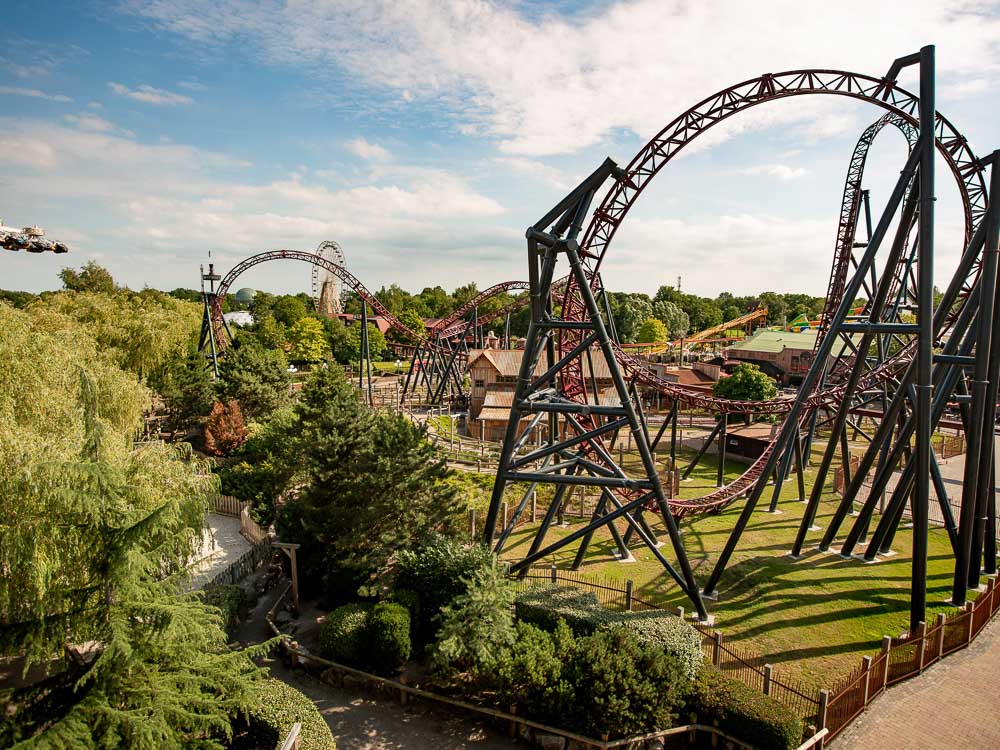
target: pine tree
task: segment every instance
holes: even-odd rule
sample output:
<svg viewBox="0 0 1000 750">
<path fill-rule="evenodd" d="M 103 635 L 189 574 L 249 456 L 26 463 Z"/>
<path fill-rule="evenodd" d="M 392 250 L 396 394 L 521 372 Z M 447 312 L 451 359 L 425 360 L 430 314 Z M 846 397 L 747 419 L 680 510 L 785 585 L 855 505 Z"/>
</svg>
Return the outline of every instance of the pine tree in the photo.
<svg viewBox="0 0 1000 750">
<path fill-rule="evenodd" d="M 197 463 L 179 462 L 176 450 L 161 443 L 132 451 L 131 442 L 108 430 L 98 414 L 95 384 L 84 371 L 80 378 L 84 431 L 78 459 L 53 459 L 43 456 L 25 457 L 23 463 L 0 479 L 0 491 L 9 502 L 0 532 L 0 654 L 24 657 L 25 666 L 42 661 L 58 671 L 43 684 L 12 695 L 9 700 L 14 709 L 0 728 L 0 745 L 24 742 L 23 748 L 131 747 L 143 748 L 222 747 L 217 740 L 230 733 L 230 717 L 247 704 L 252 686 L 261 674 L 248 657 L 262 651 L 228 651 L 218 611 L 202 603 L 197 594 L 182 592 L 184 566 L 193 551 L 194 530 L 202 526 L 208 492 L 214 489 Z M 90 656 L 78 667 L 51 659 L 72 644 L 87 645 Z"/>
<path fill-rule="evenodd" d="M 205 452 L 211 455 L 227 455 L 244 444 L 246 435 L 242 414 L 239 403 L 233 399 L 224 405 L 220 402 L 216 402 L 213 406 L 204 430 L 204 444 Z"/>
</svg>

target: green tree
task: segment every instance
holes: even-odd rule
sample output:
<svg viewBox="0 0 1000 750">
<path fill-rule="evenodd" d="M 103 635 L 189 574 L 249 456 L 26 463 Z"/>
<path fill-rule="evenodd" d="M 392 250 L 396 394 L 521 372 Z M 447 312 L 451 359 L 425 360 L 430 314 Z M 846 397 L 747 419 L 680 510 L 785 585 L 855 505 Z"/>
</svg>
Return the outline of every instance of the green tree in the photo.
<svg viewBox="0 0 1000 750">
<path fill-rule="evenodd" d="M 218 387 L 220 400 L 228 401 L 235 400 L 239 402 L 245 416 L 249 419 L 262 419 L 289 401 L 289 379 L 285 355 L 281 351 L 266 350 L 253 341 L 229 350 L 220 361 Z"/>
<path fill-rule="evenodd" d="M 315 580 L 322 577 L 328 586 L 338 585 L 334 579 L 355 576 L 359 581 L 384 567 L 392 555 L 413 547 L 433 530 L 457 528 L 461 509 L 454 487 L 446 481 L 451 473 L 426 437 L 425 430 L 396 413 L 372 413 L 361 404 L 355 391 L 338 368 L 317 370 L 304 387 L 298 407 L 302 458 L 307 483 L 298 500 L 287 505 L 278 523 L 284 537 L 304 544 L 303 570 Z"/>
<path fill-rule="evenodd" d="M 653 316 L 652 304 L 648 296 L 643 294 L 634 294 L 612 293 L 609 298 L 612 314 L 619 337 L 622 342 L 636 342 L 640 328 L 643 322 Z"/>
<path fill-rule="evenodd" d="M 423 337 L 426 331 L 426 326 L 422 318 L 414 308 L 410 307 L 403 310 L 398 316 L 399 320 L 411 330 L 415 332 L 419 337 Z M 391 333 L 393 338 L 403 343 L 407 343 L 412 344 L 417 342 L 413 338 L 402 335 L 395 331 Z"/>
<path fill-rule="evenodd" d="M 180 352 L 167 362 L 150 380 L 150 384 L 157 392 L 163 401 L 167 411 L 169 424 L 173 432 L 186 429 L 208 414 L 214 401 L 214 384 L 205 358 L 192 343 L 186 351 Z"/>
<path fill-rule="evenodd" d="M 637 341 L 641 343 L 663 342 L 668 340 L 668 332 L 666 326 L 659 319 L 651 317 L 645 320 L 639 329 L 637 336 Z"/>
<path fill-rule="evenodd" d="M 713 387 L 713 393 L 716 397 L 734 400 L 755 401 L 767 400 L 775 397 L 777 393 L 776 383 L 755 365 L 750 363 L 742 363 L 737 366 L 729 377 L 723 378 L 716 382 Z"/>
<path fill-rule="evenodd" d="M 361 348 L 361 335 L 362 327 L 358 321 L 355 324 L 347 327 L 344 341 L 337 351 L 337 360 L 343 364 L 354 364 L 359 361 Z M 369 353 L 371 360 L 376 361 L 381 359 L 387 348 L 385 337 L 374 324 L 369 323 L 368 330 Z"/>
<path fill-rule="evenodd" d="M 661 321 L 667 329 L 669 340 L 676 340 L 686 335 L 689 327 L 689 317 L 677 304 L 667 301 L 659 300 L 652 303 L 654 317 Z"/>
<path fill-rule="evenodd" d="M 271 308 L 273 314 L 276 320 L 286 326 L 292 326 L 302 318 L 306 316 L 308 312 L 307 306 L 303 300 L 297 296 L 287 295 L 282 295 L 275 300 Z"/>
<path fill-rule="evenodd" d="M 248 705 L 255 680 L 262 674 L 249 658 L 264 650 L 228 651 L 219 611 L 201 602 L 197 593 L 182 593 L 178 574 L 192 553 L 192 529 L 201 527 L 211 486 L 198 463 L 181 461 L 175 451 L 160 443 L 133 451 L 130 435 L 113 432 L 98 410 L 100 382 L 80 372 L 80 430 L 60 453 L 39 449 L 0 470 L 0 491 L 11 503 L 1 524 L 0 565 L 0 653 L 56 666 L 57 671 L 38 686 L 15 692 L 8 700 L 15 709 L 0 726 L 0 745 L 31 739 L 32 747 L 121 747 L 146 748 L 223 747 L 217 740 L 230 732 L 230 717 Z M 69 646 L 91 643 L 91 654 L 81 666 L 49 660 Z"/>
<path fill-rule="evenodd" d="M 59 276 L 66 290 L 81 292 L 91 292 L 111 294 L 117 289 L 111 273 L 95 261 L 91 260 L 85 263 L 79 271 L 67 267 L 60 271 Z"/>
<path fill-rule="evenodd" d="M 288 340 L 291 345 L 290 358 L 295 361 L 314 363 L 325 361 L 330 351 L 329 345 L 323 324 L 317 318 L 303 317 L 290 327 L 288 334 Z"/>
<path fill-rule="evenodd" d="M 269 313 L 265 313 L 258 319 L 256 319 L 252 330 L 253 335 L 262 346 L 267 349 L 282 349 L 287 339 L 287 334 L 285 326 L 278 322 L 273 315 Z"/>
<path fill-rule="evenodd" d="M 455 307 L 454 301 L 443 288 L 439 286 L 429 287 L 423 289 L 417 298 L 424 306 L 428 317 L 443 317 L 450 313 Z"/>
</svg>

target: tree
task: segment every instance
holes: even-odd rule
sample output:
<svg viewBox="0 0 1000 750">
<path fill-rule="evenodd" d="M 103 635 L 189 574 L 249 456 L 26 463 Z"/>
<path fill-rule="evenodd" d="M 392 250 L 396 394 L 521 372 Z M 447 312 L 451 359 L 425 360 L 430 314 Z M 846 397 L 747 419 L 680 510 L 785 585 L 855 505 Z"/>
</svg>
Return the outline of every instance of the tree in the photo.
<svg viewBox="0 0 1000 750">
<path fill-rule="evenodd" d="M 255 322 L 252 331 L 253 335 L 262 346 L 267 349 L 282 349 L 287 339 L 287 333 L 285 327 L 275 319 L 273 315 L 269 313 L 265 313 L 258 319 L 255 318 Z"/>
<path fill-rule="evenodd" d="M 422 318 L 414 308 L 407 308 L 400 313 L 398 317 L 401 322 L 420 337 L 423 337 L 426 331 L 426 326 Z M 393 338 L 403 343 L 415 344 L 416 340 L 411 337 L 406 336 L 399 333 L 394 330 L 391 334 Z"/>
<path fill-rule="evenodd" d="M 774 398 L 777 393 L 776 383 L 755 365 L 750 363 L 742 363 L 737 366 L 729 377 L 723 378 L 716 382 L 713 387 L 713 393 L 716 397 L 734 400 L 751 401 L 759 401 Z"/>
<path fill-rule="evenodd" d="M 263 418 L 289 401 L 289 377 L 287 371 L 287 361 L 283 352 L 263 349 L 259 344 L 248 342 L 231 350 L 220 360 L 218 387 L 220 400 L 228 401 L 235 400 L 239 402 L 245 416 L 251 419 Z"/>
<path fill-rule="evenodd" d="M 620 340 L 624 342 L 636 342 L 642 322 L 654 316 L 651 302 L 648 296 L 643 294 L 632 294 L 612 293 L 610 297 L 612 313 Z"/>
<path fill-rule="evenodd" d="M 444 317 L 455 309 L 454 301 L 443 288 L 439 286 L 429 287 L 423 289 L 417 298 L 424 306 L 429 317 Z"/>
<path fill-rule="evenodd" d="M 661 321 L 667 329 L 669 340 L 677 340 L 686 335 L 689 325 L 689 319 L 687 315 L 679 306 L 672 302 L 659 300 L 652 303 L 654 317 Z"/>
<path fill-rule="evenodd" d="M 324 361 L 327 357 L 330 350 L 323 324 L 315 318 L 302 317 L 288 330 L 288 340 L 291 345 L 290 358 L 295 361 L 314 363 Z"/>
<path fill-rule="evenodd" d="M 191 529 L 201 527 L 211 485 L 198 461 L 184 462 L 173 448 L 156 443 L 134 451 L 130 435 L 117 432 L 99 411 L 99 384 L 85 371 L 79 371 L 80 427 L 61 445 L 21 453 L 15 465 L 5 462 L 0 473 L 0 491 L 11 504 L 2 523 L 4 544 L 0 545 L 0 654 L 26 657 L 28 664 L 42 662 L 57 670 L 39 683 L 15 692 L 6 699 L 14 709 L 0 726 L 0 744 L 7 746 L 28 739 L 39 747 L 121 747 L 146 748 L 223 747 L 210 739 L 230 732 L 230 717 L 249 704 L 255 680 L 262 674 L 249 657 L 263 655 L 264 647 L 229 652 L 218 610 L 203 603 L 197 593 L 183 593 L 177 575 L 192 554 Z M 90 644 L 89 652 L 80 665 L 51 659 L 71 645 Z"/>
<path fill-rule="evenodd" d="M 204 430 L 204 436 L 205 452 L 211 455 L 227 455 L 238 448 L 245 442 L 246 436 L 242 413 L 238 401 L 232 400 L 225 405 L 217 401 L 213 406 Z"/>
<path fill-rule="evenodd" d="M 666 326 L 657 318 L 652 317 L 645 320 L 640 327 L 636 337 L 638 342 L 642 343 L 665 342 L 668 338 L 668 332 Z"/>
<path fill-rule="evenodd" d="M 282 295 L 275 300 L 271 309 L 276 320 L 286 326 L 292 326 L 302 318 L 306 316 L 308 311 L 305 303 L 298 296 Z"/>
<path fill-rule="evenodd" d="M 93 292 L 111 294 L 117 289 L 111 273 L 94 261 L 87 261 L 78 272 L 68 267 L 60 271 L 59 276 L 66 290 L 81 292 Z"/>
<path fill-rule="evenodd" d="M 323 580 L 327 587 L 343 588 L 345 579 L 360 582 L 385 567 L 391 556 L 414 546 L 436 529 L 454 530 L 459 525 L 460 507 L 454 487 L 445 482 L 451 473 L 426 437 L 425 429 L 394 413 L 372 413 L 360 403 L 356 391 L 338 368 L 317 370 L 304 387 L 298 407 L 302 459 L 307 482 L 297 501 L 287 504 L 279 518 L 279 531 L 287 538 L 303 544 L 305 552 L 299 563 L 304 575 Z"/>
<path fill-rule="evenodd" d="M 214 400 L 214 387 L 205 358 L 193 344 L 182 354 L 180 352 L 151 377 L 150 383 L 160 396 L 167 410 L 169 424 L 173 432 L 185 429 L 193 424 L 211 410 Z"/>
<path fill-rule="evenodd" d="M 360 358 L 362 328 L 359 321 L 346 328 L 346 334 L 343 344 L 339 349 L 337 359 L 343 364 L 353 364 L 358 362 Z M 387 348 L 385 338 L 374 324 L 369 323 L 368 330 L 369 355 L 371 360 L 380 360 Z"/>
</svg>

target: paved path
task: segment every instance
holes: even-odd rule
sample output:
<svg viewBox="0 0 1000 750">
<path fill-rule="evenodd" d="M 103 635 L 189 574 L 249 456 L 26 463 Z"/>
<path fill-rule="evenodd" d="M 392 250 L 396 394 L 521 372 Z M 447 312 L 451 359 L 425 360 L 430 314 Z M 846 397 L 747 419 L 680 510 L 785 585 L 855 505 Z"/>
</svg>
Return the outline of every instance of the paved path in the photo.
<svg viewBox="0 0 1000 750">
<path fill-rule="evenodd" d="M 955 748 L 966 750 L 990 750 L 1000 747 L 1000 692 L 997 688 L 1000 674 L 1000 620 L 994 620 L 967 649 L 947 657 L 918 677 L 891 688 L 831 744 L 835 750 L 941 750 Z"/>
<path fill-rule="evenodd" d="M 198 560 L 192 567 L 192 588 L 200 588 L 210 582 L 213 577 L 222 571 L 250 549 L 252 545 L 240 532 L 240 519 L 215 513 L 207 513 L 206 524 L 208 528 L 203 531 L 202 546 Z"/>
</svg>

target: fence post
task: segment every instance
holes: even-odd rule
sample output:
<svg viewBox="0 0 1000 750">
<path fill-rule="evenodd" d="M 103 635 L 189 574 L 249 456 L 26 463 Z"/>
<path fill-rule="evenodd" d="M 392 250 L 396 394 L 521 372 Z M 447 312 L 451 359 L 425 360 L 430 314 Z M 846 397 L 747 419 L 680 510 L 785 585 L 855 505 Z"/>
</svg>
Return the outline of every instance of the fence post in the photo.
<svg viewBox="0 0 1000 750">
<path fill-rule="evenodd" d="M 772 674 L 773 668 L 771 664 L 764 664 L 763 685 L 763 693 L 766 695 L 770 695 L 771 689 Z"/>
<path fill-rule="evenodd" d="M 469 510 L 469 519 L 470 537 L 474 539 L 476 534 L 476 512 L 474 508 Z"/>
<path fill-rule="evenodd" d="M 533 489 L 531 495 L 531 520 L 533 524 L 537 519 L 537 490 Z"/>
<path fill-rule="evenodd" d="M 551 581 L 554 585 L 557 581 L 557 572 L 558 572 L 556 564 L 552 564 L 550 570 Z"/>
<path fill-rule="evenodd" d="M 923 672 L 925 644 L 926 630 L 926 623 L 922 621 L 918 623 L 917 630 L 917 637 L 919 641 L 917 660 L 918 673 Z"/>
<path fill-rule="evenodd" d="M 865 671 L 864 690 L 864 695 L 863 706 L 867 706 L 869 698 L 870 686 L 870 675 L 872 659 L 868 656 L 862 656 L 862 663 Z"/>
<path fill-rule="evenodd" d="M 712 636 L 713 638 L 713 653 L 712 658 L 714 666 L 719 667 L 721 660 L 722 633 L 718 631 L 714 631 Z"/>
<path fill-rule="evenodd" d="M 503 522 L 503 528 L 506 529 L 509 521 L 508 516 L 508 506 L 506 502 L 502 502 L 501 506 Z"/>
<path fill-rule="evenodd" d="M 820 730 L 827 728 L 827 713 L 830 694 L 830 690 L 825 689 L 820 690 L 819 705 L 819 718 Z M 821 739 L 819 747 L 823 747 L 823 743 Z"/>
<path fill-rule="evenodd" d="M 685 615 L 685 611 L 683 606 L 678 606 L 677 609 L 677 616 L 682 620 L 684 620 Z"/>
<path fill-rule="evenodd" d="M 880 692 L 887 689 L 889 674 L 889 668 L 890 664 L 889 660 L 889 656 L 892 646 L 892 640 L 890 636 L 884 635 L 882 643 L 882 651 L 886 654 L 885 661 L 885 668 L 883 674 L 883 683 L 880 687 Z"/>
<path fill-rule="evenodd" d="M 633 580 L 626 580 L 625 597 L 625 607 L 626 611 L 632 611 L 633 605 Z"/>
<path fill-rule="evenodd" d="M 944 627 L 945 623 L 945 615 L 942 613 L 938 613 L 937 618 L 937 627 L 939 628 L 937 656 L 939 660 L 943 656 L 945 629 Z"/>
<path fill-rule="evenodd" d="M 970 601 L 965 604 L 965 612 L 968 618 L 968 626 L 966 630 L 966 645 L 970 644 L 973 636 L 973 602 Z"/>
</svg>

